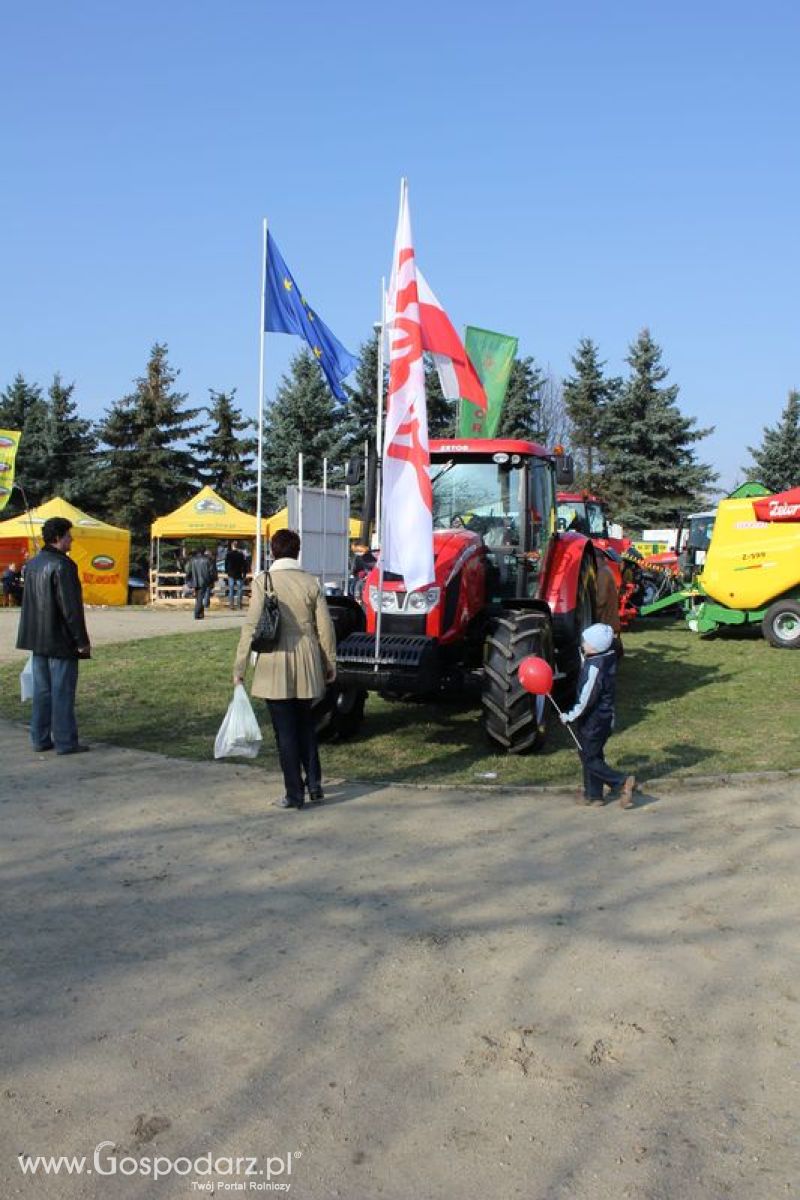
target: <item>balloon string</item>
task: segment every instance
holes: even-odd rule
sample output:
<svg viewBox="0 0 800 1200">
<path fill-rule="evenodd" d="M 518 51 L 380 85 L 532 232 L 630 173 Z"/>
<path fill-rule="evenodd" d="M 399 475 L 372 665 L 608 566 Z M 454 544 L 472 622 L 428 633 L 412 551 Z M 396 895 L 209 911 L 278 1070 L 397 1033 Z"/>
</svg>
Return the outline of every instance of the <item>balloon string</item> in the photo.
<svg viewBox="0 0 800 1200">
<path fill-rule="evenodd" d="M 578 751 L 582 753 L 582 748 L 570 724 L 567 722 L 566 727 L 577 747 Z M 553 697 L 548 692 L 548 697 L 560 716 L 563 716 L 562 712 Z"/>
</svg>

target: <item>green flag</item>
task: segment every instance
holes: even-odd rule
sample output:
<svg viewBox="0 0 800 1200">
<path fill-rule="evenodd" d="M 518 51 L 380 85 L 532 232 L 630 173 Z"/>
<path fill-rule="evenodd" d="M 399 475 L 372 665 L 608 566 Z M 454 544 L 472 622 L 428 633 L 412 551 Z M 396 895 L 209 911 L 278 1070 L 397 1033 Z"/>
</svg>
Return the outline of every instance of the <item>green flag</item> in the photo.
<svg viewBox="0 0 800 1200">
<path fill-rule="evenodd" d="M 488 405 L 485 413 L 469 401 L 461 400 L 459 426 L 459 436 L 469 438 L 483 437 L 492 438 L 497 435 L 510 376 L 518 345 L 518 338 L 473 327 L 467 327 L 464 345 L 468 355 L 485 389 Z"/>
</svg>

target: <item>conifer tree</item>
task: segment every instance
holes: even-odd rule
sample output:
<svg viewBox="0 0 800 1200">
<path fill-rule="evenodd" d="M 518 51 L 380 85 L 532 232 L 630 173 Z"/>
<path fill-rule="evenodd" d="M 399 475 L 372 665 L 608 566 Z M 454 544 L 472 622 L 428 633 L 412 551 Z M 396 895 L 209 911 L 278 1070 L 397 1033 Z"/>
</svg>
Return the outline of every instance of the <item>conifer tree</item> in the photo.
<svg viewBox="0 0 800 1200">
<path fill-rule="evenodd" d="M 91 512 L 100 505 L 100 488 L 97 459 L 97 436 L 90 421 L 79 416 L 73 396 L 75 384 L 65 385 L 57 373 L 48 391 L 47 413 L 45 427 L 45 443 L 48 462 L 48 488 L 51 495 L 59 495 L 84 510 Z"/>
<path fill-rule="evenodd" d="M 149 544 L 149 528 L 154 519 L 169 512 L 190 495 L 195 485 L 196 472 L 192 455 L 185 442 L 201 427 L 192 423 L 200 410 L 184 408 L 187 395 L 173 390 L 179 372 L 169 365 L 167 345 L 156 343 L 152 349 L 145 375 L 137 379 L 134 392 L 112 404 L 100 426 L 102 482 L 106 514 L 114 523 L 131 530 L 134 555 L 142 555 Z"/>
<path fill-rule="evenodd" d="M 746 472 L 749 479 L 758 480 L 773 492 L 781 492 L 800 485 L 800 392 L 794 389 L 789 392 L 787 403 L 776 426 L 764 427 L 761 445 L 757 448 L 747 447 L 754 462 Z"/>
<path fill-rule="evenodd" d="M 443 393 L 438 373 L 433 360 L 429 355 L 424 354 L 426 403 L 428 432 L 429 439 L 451 437 L 455 432 L 458 406 L 456 402 L 448 400 Z"/>
<path fill-rule="evenodd" d="M 598 348 L 590 338 L 580 338 L 576 353 L 570 358 L 576 374 L 565 379 L 563 385 L 564 402 L 572 429 L 572 443 L 576 459 L 576 482 L 591 491 L 596 488 L 602 460 L 602 429 L 603 417 L 608 404 L 618 396 L 622 383 L 621 379 L 606 377 L 603 371 L 605 363 L 600 361 Z"/>
<path fill-rule="evenodd" d="M 329 458 L 329 468 L 341 468 L 344 462 L 346 441 L 343 430 L 345 416 L 344 407 L 333 397 L 315 359 L 305 347 L 291 359 L 289 370 L 280 383 L 274 400 L 268 405 L 265 415 L 263 438 L 263 502 L 266 515 L 284 506 L 287 486 L 298 481 L 298 454 L 302 451 L 305 486 L 321 486 L 323 479 L 323 458 Z M 334 470 L 328 481 L 332 487 L 336 482 Z"/>
<path fill-rule="evenodd" d="M 376 436 L 378 356 L 380 336 L 377 332 L 373 338 L 361 344 L 353 388 L 344 384 L 348 397 L 344 430 L 345 449 L 351 454 L 362 453 L 365 441 L 374 446 Z M 388 371 L 384 369 L 383 397 L 385 406 L 388 383 Z"/>
<path fill-rule="evenodd" d="M 632 371 L 618 395 L 606 405 L 602 425 L 602 440 L 604 463 L 601 485 L 603 495 L 614 503 L 616 519 L 634 528 L 674 526 L 681 514 L 701 508 L 717 476 L 708 464 L 697 462 L 692 446 L 712 432 L 712 428 L 695 429 L 696 419 L 683 417 L 677 405 L 679 386 L 664 384 L 669 372 L 662 364 L 662 351 L 645 327 L 631 347 L 627 359 Z"/>
<path fill-rule="evenodd" d="M 24 495 L 31 508 L 53 497 L 49 485 L 49 463 L 46 428 L 47 424 L 47 406 L 39 386 L 27 382 L 19 372 L 11 383 L 0 395 L 0 428 L 20 431 L 22 435 L 16 457 L 15 481 L 17 485 L 13 490 L 3 515 L 10 516 L 23 511 L 25 507 Z"/>
<path fill-rule="evenodd" d="M 497 433 L 498 437 L 538 441 L 543 440 L 542 415 L 542 395 L 545 384 L 545 376 L 532 357 L 514 358 L 499 428 Z"/>
<path fill-rule="evenodd" d="M 210 486 L 224 498 L 237 507 L 254 508 L 256 476 L 254 457 L 257 452 L 257 440 L 251 433 L 258 427 L 252 419 L 246 418 L 234 402 L 236 388 L 229 393 L 209 389 L 210 403 L 203 409 L 209 417 L 202 437 L 191 443 L 198 483 Z"/>
</svg>

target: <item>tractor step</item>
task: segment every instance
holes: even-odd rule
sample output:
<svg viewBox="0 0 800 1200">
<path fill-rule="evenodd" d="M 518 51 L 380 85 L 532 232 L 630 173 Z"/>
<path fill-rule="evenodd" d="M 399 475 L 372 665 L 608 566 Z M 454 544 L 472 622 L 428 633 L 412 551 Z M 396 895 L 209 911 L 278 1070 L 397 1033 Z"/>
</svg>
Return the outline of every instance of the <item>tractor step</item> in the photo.
<svg viewBox="0 0 800 1200">
<path fill-rule="evenodd" d="M 373 690 L 425 693 L 435 690 L 440 682 L 442 669 L 439 646 L 435 639 L 422 636 L 387 634 L 381 636 L 379 654 L 376 658 L 376 638 L 372 633 L 353 633 L 337 645 L 337 680 L 343 687 Z"/>
</svg>

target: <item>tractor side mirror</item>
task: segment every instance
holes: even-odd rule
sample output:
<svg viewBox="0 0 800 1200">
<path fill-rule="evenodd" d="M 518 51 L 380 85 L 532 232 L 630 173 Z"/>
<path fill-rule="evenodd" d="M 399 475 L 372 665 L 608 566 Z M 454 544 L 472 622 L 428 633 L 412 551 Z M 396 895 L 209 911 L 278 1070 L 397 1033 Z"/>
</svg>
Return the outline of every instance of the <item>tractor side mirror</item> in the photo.
<svg viewBox="0 0 800 1200">
<path fill-rule="evenodd" d="M 557 486 L 562 487 L 570 485 L 574 482 L 574 462 L 572 454 L 562 454 L 555 457 L 556 477 L 556 482 Z"/>
<path fill-rule="evenodd" d="M 345 468 L 345 483 L 350 486 L 356 486 L 363 480 L 363 460 L 359 457 L 355 456 L 348 459 Z"/>
</svg>

